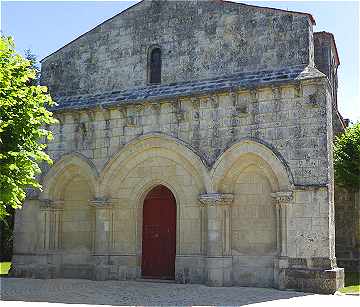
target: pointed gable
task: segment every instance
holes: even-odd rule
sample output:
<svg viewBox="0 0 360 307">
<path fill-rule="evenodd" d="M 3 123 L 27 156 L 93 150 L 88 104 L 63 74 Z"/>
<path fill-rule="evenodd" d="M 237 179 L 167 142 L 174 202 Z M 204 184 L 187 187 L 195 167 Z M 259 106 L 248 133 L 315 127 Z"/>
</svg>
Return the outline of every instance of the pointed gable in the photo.
<svg viewBox="0 0 360 307">
<path fill-rule="evenodd" d="M 49 86 L 51 93 L 55 96 L 63 96 L 99 93 L 145 86 L 150 83 L 149 64 L 149 54 L 155 45 L 161 51 L 161 83 L 166 84 L 210 78 L 236 73 L 282 68 L 291 66 L 312 64 L 312 21 L 308 14 L 264 8 L 224 1 L 145 1 L 140 2 L 96 27 L 44 59 L 42 63 L 42 71 L 43 83 Z"/>
</svg>

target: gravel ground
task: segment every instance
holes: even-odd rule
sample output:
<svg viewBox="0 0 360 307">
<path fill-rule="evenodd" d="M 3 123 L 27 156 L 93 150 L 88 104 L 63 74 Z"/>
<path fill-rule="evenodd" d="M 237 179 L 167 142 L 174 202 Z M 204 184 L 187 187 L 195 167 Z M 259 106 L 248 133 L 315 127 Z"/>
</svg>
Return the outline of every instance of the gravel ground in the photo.
<svg viewBox="0 0 360 307">
<path fill-rule="evenodd" d="M 147 282 L 133 281 L 100 281 L 65 279 L 56 279 L 44 280 L 36 279 L 4 278 L 0 280 L 1 293 L 1 300 L 6 301 L 0 305 L 9 306 L 29 306 L 29 303 L 11 302 L 12 301 L 40 302 L 105 305 L 234 305 L 241 306 L 260 303 L 259 306 L 314 306 L 322 304 L 329 306 L 335 305 L 352 306 L 360 306 L 360 298 L 355 296 L 321 295 L 290 291 L 281 291 L 273 289 L 242 287 L 208 287 L 203 285 Z M 39 303 L 35 306 L 43 306 Z"/>
</svg>

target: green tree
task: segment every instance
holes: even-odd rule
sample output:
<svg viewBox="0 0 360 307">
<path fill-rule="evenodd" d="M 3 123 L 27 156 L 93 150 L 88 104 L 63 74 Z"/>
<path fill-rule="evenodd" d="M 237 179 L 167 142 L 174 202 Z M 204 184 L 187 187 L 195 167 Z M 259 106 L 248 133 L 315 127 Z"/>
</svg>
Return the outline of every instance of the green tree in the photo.
<svg viewBox="0 0 360 307">
<path fill-rule="evenodd" d="M 45 127 L 56 122 L 47 108 L 54 104 L 45 87 L 31 84 L 36 77 L 36 71 L 32 68 L 32 63 L 16 53 L 14 43 L 11 37 L 0 37 L 0 43 L 0 221 L 4 219 L 12 210 L 20 207 L 25 198 L 27 188 L 42 188 L 36 178 L 41 172 L 39 165 L 42 162 L 53 163 L 44 150 L 46 146 L 46 140 L 51 140 L 52 134 Z"/>
<path fill-rule="evenodd" d="M 25 59 L 27 59 L 30 63 L 30 68 L 34 70 L 35 72 L 35 78 L 30 79 L 28 82 L 31 85 L 40 85 L 40 68 L 38 64 L 36 55 L 33 54 L 30 49 L 26 49 L 25 52 Z"/>
<path fill-rule="evenodd" d="M 350 127 L 347 128 L 344 133 L 337 137 L 335 141 L 334 152 L 334 161 L 335 181 L 337 185 L 356 190 L 360 188 L 360 122 Z"/>
</svg>

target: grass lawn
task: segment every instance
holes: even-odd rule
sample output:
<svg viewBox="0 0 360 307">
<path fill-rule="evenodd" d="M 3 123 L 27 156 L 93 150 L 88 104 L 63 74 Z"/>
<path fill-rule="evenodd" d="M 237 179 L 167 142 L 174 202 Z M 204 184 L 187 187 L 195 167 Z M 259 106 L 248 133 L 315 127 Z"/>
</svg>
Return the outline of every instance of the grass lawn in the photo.
<svg viewBox="0 0 360 307">
<path fill-rule="evenodd" d="M 360 294 L 360 273 L 358 272 L 349 272 L 345 273 L 345 287 L 341 289 L 340 290 L 341 293 L 349 293 Z"/>
<path fill-rule="evenodd" d="M 11 265 L 11 262 L 0 262 L 0 275 L 7 275 Z"/>
</svg>

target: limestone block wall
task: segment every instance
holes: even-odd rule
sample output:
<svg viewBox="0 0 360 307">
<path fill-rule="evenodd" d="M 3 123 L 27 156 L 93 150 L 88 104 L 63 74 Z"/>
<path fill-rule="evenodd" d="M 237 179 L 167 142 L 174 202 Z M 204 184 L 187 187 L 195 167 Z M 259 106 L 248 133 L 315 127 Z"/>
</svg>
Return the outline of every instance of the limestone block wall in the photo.
<svg viewBox="0 0 360 307">
<path fill-rule="evenodd" d="M 334 247 L 329 240 L 330 227 L 334 228 L 333 221 L 329 221 L 329 212 L 331 204 L 329 201 L 330 194 L 327 188 L 321 187 L 323 188 L 305 189 L 301 189 L 295 190 L 294 199 L 292 206 L 288 208 L 288 234 L 287 251 L 289 256 L 295 258 L 309 258 L 313 257 L 326 258 L 334 258 Z"/>
<path fill-rule="evenodd" d="M 299 205 L 290 212 L 294 218 L 289 226 L 293 238 L 289 242 L 292 257 L 317 254 L 322 245 L 328 250 L 328 244 L 325 237 L 332 226 L 325 220 L 328 213 L 328 205 L 332 200 L 331 192 L 326 187 L 331 181 L 330 175 L 332 171 L 329 162 L 329 131 L 327 127 L 329 107 L 325 93 L 326 89 L 321 81 L 307 81 L 294 86 L 287 85 L 270 88 L 261 88 L 201 97 L 192 97 L 156 103 L 145 103 L 137 105 L 126 105 L 107 110 L 93 110 L 68 113 L 56 113 L 61 123 L 53 127 L 54 139 L 49 145 L 48 150 L 52 158 L 57 162 L 65 153 L 78 152 L 91 161 L 98 172 L 104 169 L 120 150 L 124 150 L 128 143 L 140 136 L 155 132 L 170 136 L 183 142 L 184 146 L 189 146 L 200 156 L 206 165 L 211 166 L 226 149 L 243 139 L 250 138 L 267 144 L 282 158 L 284 163 L 289 169 L 290 179 L 293 184 L 304 189 L 296 192 L 295 201 Z M 156 167 L 151 168 L 143 166 L 133 172 L 141 174 L 159 173 Z M 307 251 L 306 241 L 317 240 L 319 244 L 309 244 L 317 250 Z M 309 231 L 314 234 L 299 238 L 298 233 Z M 129 185 L 138 184 L 133 174 Z M 177 167 L 173 166 L 166 172 L 173 173 Z M 127 205 L 126 200 L 121 202 L 125 209 Z M 322 237 L 319 231 L 321 226 L 324 232 Z M 122 193 L 126 197 L 128 189 Z"/>
<path fill-rule="evenodd" d="M 19 225 L 14 264 L 19 276 L 27 274 L 32 258 L 21 256 L 22 244 L 33 233 L 35 242 L 44 242 L 30 247 L 38 256 L 37 265 L 47 264 L 43 275 L 103 279 L 129 279 L 141 276 L 142 218 L 142 206 L 147 193 L 156 185 L 163 184 L 173 192 L 177 206 L 176 245 L 176 280 L 183 282 L 205 282 L 211 285 L 248 285 L 313 290 L 328 292 L 341 286 L 341 279 L 335 269 L 332 169 L 331 128 L 332 111 L 329 91 L 323 79 L 314 79 L 296 83 L 223 92 L 201 96 L 183 97 L 173 100 L 119 105 L 113 108 L 55 112 L 60 124 L 52 127 L 54 138 L 47 150 L 56 163 L 43 177 L 44 191 L 36 197 L 39 207 L 36 212 L 29 211 L 24 214 L 37 215 L 42 229 L 23 234 Z M 75 249 L 80 246 L 82 258 L 76 258 L 79 254 Z M 16 223 L 27 222 L 25 216 Z M 324 277 L 329 281 L 322 286 Z"/>
<path fill-rule="evenodd" d="M 112 91 L 146 85 L 148 81 L 148 54 L 153 46 L 159 46 L 162 51 L 162 83 L 166 84 L 174 82 L 205 79 L 237 72 L 275 69 L 303 64 L 314 66 L 314 58 L 312 24 L 312 16 L 306 14 L 263 8 L 223 1 L 150 1 L 146 0 L 115 16 L 71 42 L 42 61 L 42 73 L 43 83 L 47 85 L 53 97 Z"/>
<path fill-rule="evenodd" d="M 345 268 L 346 271 L 353 272 L 359 271 L 360 267 L 360 196 L 359 192 L 351 191 L 341 187 L 335 186 L 335 211 L 336 233 L 336 254 L 338 265 Z"/>
<path fill-rule="evenodd" d="M 245 138 L 252 138 L 265 143 L 278 152 L 290 169 L 293 177 L 293 183 L 297 185 L 325 185 L 331 180 L 328 159 L 329 150 L 327 122 L 332 119 L 326 113 L 331 111 L 326 94 L 326 86 L 320 81 L 306 81 L 294 86 L 290 85 L 267 87 L 199 97 L 186 97 L 179 99 L 149 103 L 122 105 L 112 109 L 57 113 L 60 124 L 53 127 L 54 139 L 49 145 L 48 151 L 55 161 L 65 154 L 76 151 L 92 161 L 97 170 L 101 170 L 107 162 L 130 141 L 144 134 L 154 132 L 163 133 L 180 140 L 192 147 L 205 161 L 206 165 L 212 165 L 221 154 L 233 144 Z"/>
</svg>

